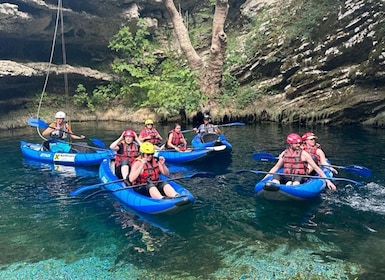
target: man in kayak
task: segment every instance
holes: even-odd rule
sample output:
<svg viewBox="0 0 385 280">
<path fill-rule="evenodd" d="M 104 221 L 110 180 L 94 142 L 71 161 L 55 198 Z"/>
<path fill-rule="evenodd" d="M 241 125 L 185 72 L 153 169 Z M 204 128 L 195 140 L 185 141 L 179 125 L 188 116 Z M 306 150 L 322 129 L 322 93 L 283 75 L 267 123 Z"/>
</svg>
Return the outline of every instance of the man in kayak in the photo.
<svg viewBox="0 0 385 280">
<path fill-rule="evenodd" d="M 286 139 L 288 145 L 288 148 L 281 153 L 277 162 L 271 169 L 269 173 L 273 174 L 273 179 L 271 182 L 267 182 L 266 185 L 270 184 L 279 184 L 294 185 L 292 186 L 298 185 L 304 182 L 307 179 L 301 175 L 308 175 L 308 166 L 310 166 L 323 178 L 327 178 L 327 177 L 320 167 L 316 164 L 309 153 L 303 150 L 301 146 L 302 142 L 301 136 L 295 133 L 289 133 Z M 327 186 L 331 190 L 336 190 L 336 187 L 332 181 L 326 179 Z M 275 174 L 282 166 L 284 174 Z"/>
<path fill-rule="evenodd" d="M 301 136 L 303 142 L 302 149 L 309 153 L 312 157 L 315 162 L 316 163 L 321 166 L 328 166 L 329 164 L 326 158 L 325 152 L 321 149 L 321 145 L 315 140 L 319 138 L 312 132 L 307 132 Z M 332 167 L 328 167 L 333 173 L 338 174 L 338 171 Z M 311 174 L 312 170 L 310 166 L 309 165 L 309 169 L 308 173 Z"/>
<path fill-rule="evenodd" d="M 150 196 L 157 199 L 179 197 L 179 195 L 174 189 L 171 185 L 164 181 L 159 183 L 159 174 L 169 175 L 169 171 L 165 163 L 165 157 L 159 157 L 158 161 L 154 157 L 155 150 L 155 146 L 149 142 L 145 142 L 140 145 L 140 156 L 133 162 L 129 176 L 130 182 L 134 185 L 146 184 L 146 188 Z"/>
<path fill-rule="evenodd" d="M 133 130 L 126 130 L 122 132 L 121 136 L 112 143 L 109 148 L 116 151 L 115 162 L 115 175 L 119 178 L 128 180 L 124 182 L 129 185 L 128 177 L 131 165 L 140 154 L 139 151 L 139 145 L 138 138 L 136 134 Z"/>
<path fill-rule="evenodd" d="M 221 133 L 220 128 L 219 130 L 218 126 L 212 124 L 210 115 L 206 114 L 205 114 L 203 118 L 203 124 L 201 124 L 198 128 L 194 128 L 195 133 L 200 134 L 203 143 L 214 141 L 218 139 L 217 135 Z"/>
</svg>

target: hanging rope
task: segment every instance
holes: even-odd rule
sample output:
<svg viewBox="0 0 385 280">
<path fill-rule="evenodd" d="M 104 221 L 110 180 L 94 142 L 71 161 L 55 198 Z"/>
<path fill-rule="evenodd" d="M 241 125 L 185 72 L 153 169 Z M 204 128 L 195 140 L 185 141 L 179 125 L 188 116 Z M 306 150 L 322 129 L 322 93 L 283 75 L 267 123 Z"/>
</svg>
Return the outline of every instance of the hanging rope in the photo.
<svg viewBox="0 0 385 280">
<path fill-rule="evenodd" d="M 47 86 L 51 69 L 54 54 L 59 23 L 59 19 L 60 17 L 61 29 L 62 52 L 63 57 L 64 71 L 64 79 L 66 99 L 66 108 L 68 108 L 68 81 L 66 65 L 66 55 L 64 37 L 64 26 L 62 6 L 62 0 L 58 0 L 57 11 L 53 38 L 52 42 L 51 51 L 50 57 L 47 69 L 45 80 L 40 98 L 37 113 L 37 119 L 39 119 L 42 103 L 44 97 L 46 93 Z M 38 126 L 37 128 L 38 135 L 44 140 L 47 140 L 41 133 Z"/>
</svg>

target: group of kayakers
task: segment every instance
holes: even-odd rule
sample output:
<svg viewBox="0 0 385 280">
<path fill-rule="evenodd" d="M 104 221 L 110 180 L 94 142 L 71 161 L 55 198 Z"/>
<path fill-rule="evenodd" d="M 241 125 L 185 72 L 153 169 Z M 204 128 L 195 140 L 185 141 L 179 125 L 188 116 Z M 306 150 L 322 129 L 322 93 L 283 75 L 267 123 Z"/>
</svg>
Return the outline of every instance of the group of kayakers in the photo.
<svg viewBox="0 0 385 280">
<path fill-rule="evenodd" d="M 165 144 L 163 138 L 155 127 L 152 119 L 148 119 L 144 122 L 145 126 L 138 135 L 132 130 L 125 130 L 115 141 L 111 143 L 110 148 L 116 151 L 115 162 L 115 173 L 117 177 L 122 179 L 128 185 L 134 185 L 143 186 L 152 198 L 175 197 L 178 195 L 171 185 L 165 182 L 157 183 L 160 174 L 169 175 L 169 171 L 165 163 L 165 159 L 162 157 L 155 159 L 154 155 L 156 150 L 165 149 L 173 149 L 177 151 L 188 151 L 187 142 L 181 130 L 181 125 L 177 123 L 169 133 Z M 301 136 L 296 133 L 291 133 L 287 135 L 286 140 L 288 147 L 280 154 L 277 162 L 270 170 L 267 174 L 273 174 L 273 179 L 265 184 L 275 184 L 298 185 L 302 183 L 307 179 L 306 175 L 318 173 L 323 178 L 327 177 L 320 166 L 328 166 L 325 154 L 316 140 L 318 137 L 312 132 L 307 132 Z M 65 139 L 69 134 L 72 138 L 79 139 L 83 139 L 84 135 L 78 136 L 74 135 L 69 125 L 64 122 L 65 113 L 60 111 L 55 114 L 56 122 L 52 123 L 43 133 L 43 135 L 49 135 L 53 138 Z M 200 133 L 202 137 L 214 135 L 221 133 L 219 127 L 211 123 L 211 119 L 209 115 L 205 114 L 201 125 L 193 129 L 196 133 Z M 329 189 L 333 190 L 337 189 L 331 180 L 325 180 Z M 283 174 L 277 173 L 283 167 Z M 336 169 L 329 167 L 335 173 L 337 173 Z"/>
<path fill-rule="evenodd" d="M 115 162 L 115 175 L 123 180 L 128 185 L 138 185 L 138 192 L 141 188 L 146 190 L 152 198 L 175 197 L 179 195 L 172 187 L 171 185 L 165 182 L 159 182 L 159 174 L 169 175 L 169 171 L 165 163 L 165 159 L 162 157 L 155 159 L 154 155 L 156 150 L 169 149 L 173 149 L 179 152 L 188 151 L 187 142 L 181 130 L 181 125 L 176 123 L 168 135 L 166 143 L 163 143 L 163 138 L 155 127 L 152 119 L 147 119 L 144 123 L 145 127 L 140 132 L 138 136 L 134 130 L 126 130 L 112 143 L 109 148 L 116 151 Z M 85 139 L 84 135 L 79 136 L 74 134 L 69 124 L 64 121 L 66 116 L 64 112 L 60 111 L 55 114 L 55 122 L 51 123 L 47 129 L 43 132 L 43 136 L 50 136 L 50 138 L 65 140 L 69 136 L 74 139 Z M 203 119 L 203 124 L 193 130 L 197 133 L 205 134 L 210 133 L 220 133 L 219 128 L 211 123 L 211 117 L 206 114 Z"/>
<path fill-rule="evenodd" d="M 278 160 L 268 173 L 273 175 L 273 180 L 265 183 L 266 185 L 279 184 L 293 185 L 293 186 L 301 184 L 307 179 L 307 175 L 311 174 L 315 172 L 323 178 L 328 178 L 320 167 L 321 166 L 328 166 L 329 164 L 326 159 L 326 157 L 320 146 L 316 141 L 318 137 L 312 132 L 307 132 L 301 136 L 296 133 L 291 133 L 287 135 L 286 140 L 288 147 L 279 155 Z M 336 187 L 331 180 L 325 180 L 329 189 L 336 190 Z M 275 173 L 281 168 L 283 168 L 283 174 Z M 335 169 L 329 166 L 328 168 L 332 170 L 332 172 L 337 173 Z"/>
</svg>

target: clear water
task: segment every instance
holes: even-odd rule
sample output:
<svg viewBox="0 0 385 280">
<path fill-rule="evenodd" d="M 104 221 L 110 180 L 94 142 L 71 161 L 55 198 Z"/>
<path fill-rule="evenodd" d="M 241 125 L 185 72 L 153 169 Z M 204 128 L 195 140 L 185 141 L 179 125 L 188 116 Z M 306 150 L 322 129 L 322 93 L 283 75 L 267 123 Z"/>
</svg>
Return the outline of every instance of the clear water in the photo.
<svg viewBox="0 0 385 280">
<path fill-rule="evenodd" d="M 0 133 L 0 202 L 0 279 L 385 279 L 385 273 L 385 222 L 384 187 L 385 131 L 359 127 L 313 128 L 332 164 L 345 166 L 353 164 L 365 166 L 372 170 L 373 175 L 369 180 L 341 170 L 338 176 L 368 182 L 360 187 L 338 182 L 338 192 L 324 192 L 319 199 L 307 202 L 272 202 L 254 196 L 253 187 L 261 177 L 251 173 L 235 174 L 235 170 L 250 169 L 269 170 L 273 163 L 254 162 L 251 156 L 254 151 L 266 151 L 276 155 L 283 149 L 285 136 L 292 131 L 305 132 L 306 128 L 268 124 L 221 128 L 234 146 L 233 155 L 204 163 L 184 166 L 186 172 L 211 171 L 216 174 L 216 178 L 195 178 L 181 181 L 197 198 L 192 208 L 174 215 L 158 216 L 147 216 L 127 210 L 110 196 L 96 196 L 89 200 L 68 198 L 68 192 L 77 187 L 98 183 L 97 168 L 75 168 L 41 164 L 23 159 L 19 146 L 19 140 L 41 142 L 34 128 Z M 115 140 L 127 126 L 123 123 L 73 123 L 74 132 L 102 139 L 107 145 Z M 171 127 L 157 127 L 164 136 Z M 132 126 L 137 132 L 142 126 Z M 193 134 L 186 134 L 190 141 Z"/>
</svg>

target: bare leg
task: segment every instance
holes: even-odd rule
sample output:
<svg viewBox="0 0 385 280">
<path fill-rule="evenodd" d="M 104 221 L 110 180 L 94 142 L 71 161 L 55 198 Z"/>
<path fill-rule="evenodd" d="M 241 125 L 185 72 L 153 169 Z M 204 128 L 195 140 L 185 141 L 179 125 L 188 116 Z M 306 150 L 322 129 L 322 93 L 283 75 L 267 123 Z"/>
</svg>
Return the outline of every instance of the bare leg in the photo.
<svg viewBox="0 0 385 280">
<path fill-rule="evenodd" d="M 176 197 L 177 193 L 178 194 L 170 184 L 166 184 L 163 189 L 165 194 L 166 194 L 167 197 L 172 197 L 170 198 Z"/>
<path fill-rule="evenodd" d="M 162 199 L 163 197 L 163 195 L 161 194 L 156 186 L 152 186 L 151 188 L 150 186 L 149 193 L 152 198 L 158 199 Z"/>
<path fill-rule="evenodd" d="M 121 166 L 121 170 L 122 178 L 125 179 L 126 179 L 129 174 L 129 166 L 127 165 L 123 165 Z"/>
</svg>

